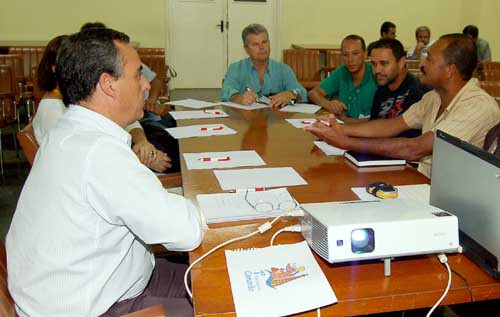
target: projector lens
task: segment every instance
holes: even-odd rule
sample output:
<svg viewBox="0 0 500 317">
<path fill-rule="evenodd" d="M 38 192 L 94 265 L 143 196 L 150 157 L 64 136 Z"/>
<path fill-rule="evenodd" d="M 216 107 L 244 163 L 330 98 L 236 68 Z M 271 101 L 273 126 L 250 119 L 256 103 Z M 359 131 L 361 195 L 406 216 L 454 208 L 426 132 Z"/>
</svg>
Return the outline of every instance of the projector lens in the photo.
<svg viewBox="0 0 500 317">
<path fill-rule="evenodd" d="M 368 253 L 374 251 L 374 233 L 373 229 L 369 228 L 363 228 L 359 229 L 354 229 L 351 233 L 351 249 L 353 253 Z"/>
</svg>

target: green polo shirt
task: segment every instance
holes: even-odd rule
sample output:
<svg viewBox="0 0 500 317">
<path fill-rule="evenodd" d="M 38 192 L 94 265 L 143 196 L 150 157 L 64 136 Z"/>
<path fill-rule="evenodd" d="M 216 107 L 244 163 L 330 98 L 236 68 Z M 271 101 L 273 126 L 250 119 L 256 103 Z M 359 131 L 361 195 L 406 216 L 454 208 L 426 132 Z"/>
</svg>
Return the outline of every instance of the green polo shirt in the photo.
<svg viewBox="0 0 500 317">
<path fill-rule="evenodd" d="M 377 85 L 374 78 L 371 64 L 366 63 L 365 72 L 361 83 L 356 88 L 353 84 L 353 79 L 351 74 L 343 64 L 335 70 L 331 75 L 320 83 L 320 87 L 326 92 L 328 98 L 338 97 L 338 100 L 342 102 L 346 105 L 347 109 L 344 113 L 347 117 L 357 118 L 370 117 L 373 99 L 375 93 L 377 89 Z"/>
</svg>

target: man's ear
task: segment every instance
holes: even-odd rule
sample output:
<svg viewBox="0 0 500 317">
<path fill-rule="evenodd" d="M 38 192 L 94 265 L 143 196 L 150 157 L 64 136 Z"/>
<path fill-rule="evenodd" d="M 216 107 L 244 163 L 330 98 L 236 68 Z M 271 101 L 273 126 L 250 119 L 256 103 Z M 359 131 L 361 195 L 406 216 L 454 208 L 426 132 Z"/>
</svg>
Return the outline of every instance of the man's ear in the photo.
<svg viewBox="0 0 500 317">
<path fill-rule="evenodd" d="M 407 64 L 407 60 L 405 56 L 403 56 L 403 58 L 402 56 L 398 62 L 398 65 L 400 70 L 404 69 L 404 68 Z"/>
<path fill-rule="evenodd" d="M 117 95 L 114 84 L 116 80 L 110 74 L 106 73 L 102 73 L 99 78 L 98 85 L 100 89 L 104 94 L 113 97 Z"/>
</svg>

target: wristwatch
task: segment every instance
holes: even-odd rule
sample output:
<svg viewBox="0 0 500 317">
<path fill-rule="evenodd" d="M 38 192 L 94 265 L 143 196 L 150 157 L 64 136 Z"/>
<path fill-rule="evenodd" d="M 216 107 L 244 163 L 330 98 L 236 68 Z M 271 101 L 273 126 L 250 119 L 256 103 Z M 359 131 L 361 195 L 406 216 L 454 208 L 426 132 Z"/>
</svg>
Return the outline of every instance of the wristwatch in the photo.
<svg viewBox="0 0 500 317">
<path fill-rule="evenodd" d="M 289 91 L 292 92 L 293 96 L 294 95 L 290 101 L 291 104 L 294 104 L 298 98 L 299 96 L 299 94 L 297 90 L 296 89 L 293 89 Z"/>
</svg>

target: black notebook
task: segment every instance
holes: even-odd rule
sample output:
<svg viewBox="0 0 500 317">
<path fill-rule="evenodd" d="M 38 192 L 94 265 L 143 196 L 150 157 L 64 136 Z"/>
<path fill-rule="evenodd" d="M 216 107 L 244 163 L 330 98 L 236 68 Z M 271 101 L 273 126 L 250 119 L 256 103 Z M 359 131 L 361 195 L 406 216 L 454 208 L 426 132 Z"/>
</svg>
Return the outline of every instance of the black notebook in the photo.
<svg viewBox="0 0 500 317">
<path fill-rule="evenodd" d="M 344 155 L 347 159 L 351 161 L 357 166 L 375 166 L 398 165 L 405 165 L 406 161 L 403 159 L 399 159 L 393 158 L 372 154 L 362 153 L 350 151 L 345 151 Z"/>
</svg>

